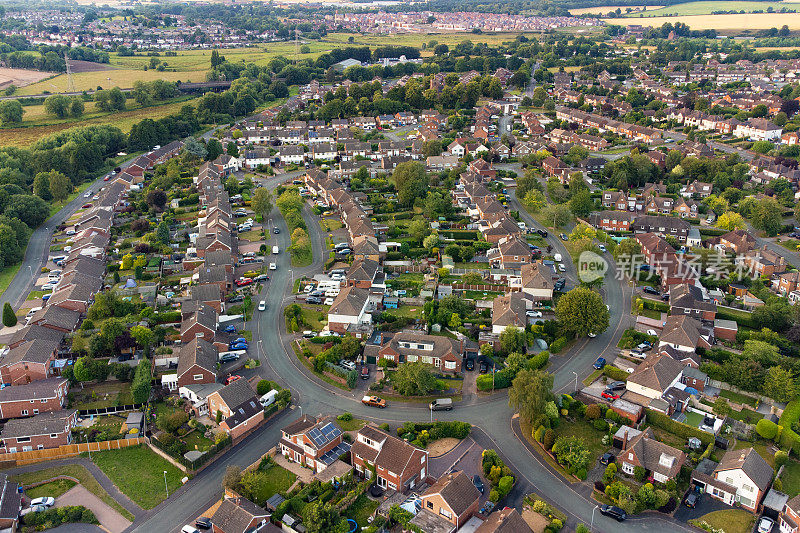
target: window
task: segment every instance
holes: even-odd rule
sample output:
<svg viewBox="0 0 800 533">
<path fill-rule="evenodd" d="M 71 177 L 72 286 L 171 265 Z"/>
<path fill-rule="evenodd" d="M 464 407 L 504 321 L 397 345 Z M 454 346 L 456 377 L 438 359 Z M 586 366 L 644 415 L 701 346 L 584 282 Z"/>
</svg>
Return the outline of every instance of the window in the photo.
<svg viewBox="0 0 800 533">
<path fill-rule="evenodd" d="M 194 376 L 194 380 L 197 381 L 202 380 L 203 378 L 203 374 L 195 374 Z"/>
<path fill-rule="evenodd" d="M 446 518 L 449 519 L 452 517 L 452 513 L 449 511 L 443 508 L 440 508 L 439 513 Z"/>
<path fill-rule="evenodd" d="M 30 442 L 30 437 L 20 437 L 16 438 L 17 443 L 21 443 Z"/>
<path fill-rule="evenodd" d="M 28 410 L 22 410 L 21 413 L 21 415 L 26 416 L 28 415 Z"/>
<path fill-rule="evenodd" d="M 426 507 L 429 509 L 433 509 L 434 507 L 433 502 L 431 500 L 427 500 L 429 501 L 426 501 Z"/>
<path fill-rule="evenodd" d="M 44 448 L 44 446 L 40 444 L 37 447 L 38 450 L 40 450 Z"/>
<path fill-rule="evenodd" d="M 34 415 L 39 414 L 39 409 L 35 409 L 33 410 L 34 414 Z"/>
<path fill-rule="evenodd" d="M 44 404 L 48 402 L 48 400 L 47 399 L 43 399 L 39 401 L 43 404 Z"/>
</svg>

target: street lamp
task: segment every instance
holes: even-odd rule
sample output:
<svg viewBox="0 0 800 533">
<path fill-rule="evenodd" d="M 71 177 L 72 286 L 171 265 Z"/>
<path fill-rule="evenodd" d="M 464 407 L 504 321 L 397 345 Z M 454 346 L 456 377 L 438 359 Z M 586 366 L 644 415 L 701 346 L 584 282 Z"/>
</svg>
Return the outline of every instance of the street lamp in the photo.
<svg viewBox="0 0 800 533">
<path fill-rule="evenodd" d="M 590 533 L 593 529 L 594 512 L 599 508 L 597 507 L 599 506 L 595 505 L 592 511 L 590 526 Z"/>
<path fill-rule="evenodd" d="M 163 471 L 165 484 L 165 490 L 167 495 L 167 499 L 169 496 L 168 487 L 167 483 L 167 479 L 166 474 L 167 476 L 167 471 L 165 470 Z"/>
<path fill-rule="evenodd" d="M 575 376 L 575 390 L 577 393 L 578 387 L 578 377 L 577 372 L 573 371 L 572 372 Z"/>
</svg>

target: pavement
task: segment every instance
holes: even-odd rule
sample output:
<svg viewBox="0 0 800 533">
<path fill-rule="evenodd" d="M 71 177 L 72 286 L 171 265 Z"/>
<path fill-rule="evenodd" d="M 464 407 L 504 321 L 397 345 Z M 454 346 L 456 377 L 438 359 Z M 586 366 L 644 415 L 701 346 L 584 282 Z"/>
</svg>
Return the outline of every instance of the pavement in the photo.
<svg viewBox="0 0 800 533">
<path fill-rule="evenodd" d="M 110 506 L 101 500 L 78 483 L 65 493 L 56 499 L 55 507 L 77 506 L 81 505 L 91 510 L 95 515 L 100 523 L 100 525 L 111 533 L 120 533 L 130 526 L 131 522 Z"/>
</svg>

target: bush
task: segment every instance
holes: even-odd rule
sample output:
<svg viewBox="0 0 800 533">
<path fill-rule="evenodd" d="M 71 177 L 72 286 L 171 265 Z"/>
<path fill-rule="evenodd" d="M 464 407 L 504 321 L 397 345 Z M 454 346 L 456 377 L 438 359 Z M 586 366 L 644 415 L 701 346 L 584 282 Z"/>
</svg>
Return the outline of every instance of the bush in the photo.
<svg viewBox="0 0 800 533">
<path fill-rule="evenodd" d="M 549 361 L 549 357 L 550 353 L 546 350 L 537 354 L 530 358 L 528 365 L 531 369 L 540 369 L 545 367 Z"/>
<path fill-rule="evenodd" d="M 30 513 L 24 516 L 22 521 L 25 525 L 34 526 L 37 530 L 41 530 L 53 528 L 65 523 L 86 523 L 97 524 L 99 523 L 92 511 L 82 506 L 67 506 L 58 508 L 51 508 L 41 512 Z"/>
<path fill-rule="evenodd" d="M 599 431 L 607 431 L 609 427 L 608 423 L 604 420 L 602 419 L 598 419 L 593 422 L 593 424 L 594 428 Z"/>
<path fill-rule="evenodd" d="M 280 387 L 274 382 L 267 380 L 260 380 L 257 384 L 257 388 L 256 390 L 258 395 L 261 396 L 273 390 L 279 390 Z"/>
<path fill-rule="evenodd" d="M 553 445 L 555 441 L 555 435 L 552 429 L 547 429 L 544 434 L 542 444 L 547 451 L 551 450 Z"/>
<path fill-rule="evenodd" d="M 490 501 L 494 502 L 495 503 L 500 499 L 500 495 L 497 489 L 491 489 L 489 497 Z"/>
<path fill-rule="evenodd" d="M 775 467 L 777 469 L 784 465 L 788 462 L 788 453 L 781 450 L 777 450 L 774 455 Z"/>
<path fill-rule="evenodd" d="M 558 337 L 550 346 L 550 353 L 558 354 L 564 347 L 567 343 L 567 339 L 564 337 Z"/>
<path fill-rule="evenodd" d="M 338 416 L 337 415 L 337 420 L 344 422 L 348 422 L 353 420 L 353 416 L 350 412 L 346 412 L 342 414 Z"/>
<path fill-rule="evenodd" d="M 763 438 L 769 440 L 773 440 L 777 436 L 778 430 L 778 424 L 766 419 L 762 419 L 757 422 L 756 427 L 756 432 Z"/>
<path fill-rule="evenodd" d="M 536 441 L 541 443 L 544 436 L 545 431 L 546 431 L 543 425 L 540 425 L 534 432 L 533 436 Z"/>
<path fill-rule="evenodd" d="M 618 381 L 626 381 L 628 377 L 628 373 L 622 369 L 609 365 L 605 365 L 603 369 L 603 374 L 613 380 Z"/>
<path fill-rule="evenodd" d="M 592 404 L 587 406 L 585 415 L 587 419 L 594 420 L 600 418 L 601 414 L 601 404 Z"/>
<path fill-rule="evenodd" d="M 643 467 L 639 466 L 635 466 L 634 469 L 634 478 L 639 482 L 645 481 L 644 480 L 646 475 L 646 471 Z"/>
</svg>

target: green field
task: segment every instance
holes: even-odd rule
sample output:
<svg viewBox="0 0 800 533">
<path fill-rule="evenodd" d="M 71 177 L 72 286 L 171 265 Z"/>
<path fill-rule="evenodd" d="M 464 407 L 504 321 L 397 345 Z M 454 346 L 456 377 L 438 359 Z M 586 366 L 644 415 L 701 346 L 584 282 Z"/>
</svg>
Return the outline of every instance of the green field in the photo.
<svg viewBox="0 0 800 533">
<path fill-rule="evenodd" d="M 769 7 L 772 7 L 775 12 L 782 8 L 791 9 L 800 11 L 800 3 L 778 2 L 768 2 L 737 0 L 729 2 L 709 1 L 699 1 L 682 3 L 657 9 L 649 9 L 643 12 L 631 13 L 626 17 L 634 18 L 657 17 L 675 15 L 700 15 L 711 14 L 718 11 L 743 11 L 748 12 L 759 11 L 766 12 Z"/>
</svg>

